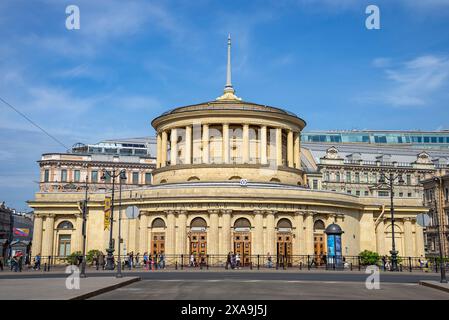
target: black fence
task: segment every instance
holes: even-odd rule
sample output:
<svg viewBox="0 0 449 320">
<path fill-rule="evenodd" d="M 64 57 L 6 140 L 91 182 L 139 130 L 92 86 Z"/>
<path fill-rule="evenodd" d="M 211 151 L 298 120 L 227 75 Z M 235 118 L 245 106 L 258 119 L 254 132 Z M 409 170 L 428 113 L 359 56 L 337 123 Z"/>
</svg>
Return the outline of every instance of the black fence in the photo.
<svg viewBox="0 0 449 320">
<path fill-rule="evenodd" d="M 391 271 L 392 267 L 391 257 L 368 258 L 361 256 L 299 255 L 278 256 L 262 255 L 231 256 L 223 255 L 190 255 L 163 255 L 140 257 L 134 256 L 131 263 L 128 255 L 119 257 L 123 271 L 132 270 L 151 271 L 165 269 L 173 269 L 178 270 L 219 268 L 228 269 L 268 270 L 273 269 L 280 270 L 338 270 L 361 271 L 371 265 L 375 265 L 384 271 Z M 69 265 L 81 265 L 84 258 L 80 255 L 67 257 L 55 256 L 32 257 L 28 264 L 23 261 L 18 261 L 13 259 L 7 260 L 4 269 L 9 268 L 14 271 L 33 270 L 49 271 Z M 403 272 L 421 271 L 426 272 L 439 272 L 443 266 L 449 271 L 449 258 L 445 258 L 442 263 L 439 257 L 398 257 L 398 271 Z M 105 270 L 107 262 L 107 256 L 86 256 L 86 266 L 90 269 Z M 119 256 L 115 255 L 113 264 L 116 269 Z"/>
</svg>

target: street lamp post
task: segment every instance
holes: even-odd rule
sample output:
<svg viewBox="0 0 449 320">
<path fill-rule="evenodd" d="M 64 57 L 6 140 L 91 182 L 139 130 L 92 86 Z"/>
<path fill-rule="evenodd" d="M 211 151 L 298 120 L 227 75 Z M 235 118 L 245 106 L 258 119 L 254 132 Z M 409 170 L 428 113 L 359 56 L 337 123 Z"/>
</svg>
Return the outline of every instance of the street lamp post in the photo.
<svg viewBox="0 0 449 320">
<path fill-rule="evenodd" d="M 440 211 L 442 208 L 443 203 L 442 198 L 442 180 L 441 176 L 434 178 L 434 182 L 438 182 L 438 202 L 437 199 L 437 195 L 435 195 L 435 207 L 434 214 L 436 215 L 437 223 L 437 230 L 439 247 L 440 267 L 440 282 L 443 283 L 448 283 L 447 279 L 446 278 L 446 274 L 444 256 L 442 244 L 441 230 L 441 226 Z"/>
<path fill-rule="evenodd" d="M 391 172 L 388 176 L 382 173 L 379 180 L 379 184 L 380 186 L 384 185 L 388 187 L 390 192 L 390 212 L 391 216 L 392 234 L 392 250 L 390 251 L 392 263 L 391 264 L 391 271 L 398 271 L 398 264 L 397 260 L 398 252 L 396 249 L 395 238 L 395 228 L 394 205 L 394 184 L 397 179 L 399 185 L 405 184 L 403 179 L 402 174 L 395 174 Z"/>
<path fill-rule="evenodd" d="M 116 278 L 122 278 L 121 267 L 121 220 L 122 202 L 121 204 L 122 196 L 122 184 L 123 180 L 126 180 L 126 173 L 124 169 L 120 171 L 119 176 L 119 215 L 118 222 L 119 220 L 118 239 L 118 262 Z"/>
<path fill-rule="evenodd" d="M 86 275 L 85 271 L 86 269 L 86 226 L 88 195 L 88 176 L 86 176 L 85 183 L 85 198 L 83 203 L 82 214 L 83 223 L 82 226 L 83 248 L 82 255 L 82 261 L 80 277 L 85 279 Z"/>
<path fill-rule="evenodd" d="M 110 270 L 114 270 L 114 259 L 113 254 L 114 250 L 113 239 L 113 231 L 114 209 L 115 183 L 115 179 L 120 176 L 120 203 L 121 201 L 121 180 L 126 179 L 125 170 L 123 169 L 116 173 L 116 169 L 113 169 L 112 173 L 108 171 L 103 170 L 103 174 L 101 178 L 104 182 L 108 175 L 112 180 L 112 193 L 111 206 L 110 229 L 109 247 L 107 250 L 107 261 L 105 269 Z M 121 276 L 120 245 L 120 229 L 119 231 L 119 241 L 118 248 L 119 252 L 118 259 L 118 272 L 117 274 Z M 120 219 L 119 221 L 119 228 L 120 226 Z"/>
</svg>

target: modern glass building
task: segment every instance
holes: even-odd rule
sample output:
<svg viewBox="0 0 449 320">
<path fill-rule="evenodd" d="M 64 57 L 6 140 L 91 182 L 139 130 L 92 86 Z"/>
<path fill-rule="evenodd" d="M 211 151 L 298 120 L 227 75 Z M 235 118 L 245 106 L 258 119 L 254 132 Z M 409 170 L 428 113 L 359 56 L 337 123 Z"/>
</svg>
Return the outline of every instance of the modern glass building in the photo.
<svg viewBox="0 0 449 320">
<path fill-rule="evenodd" d="M 315 131 L 303 132 L 301 139 L 303 142 L 340 143 L 354 143 L 400 145 L 406 145 L 421 148 L 442 148 L 449 149 L 449 130 L 433 131 L 388 131 L 366 130 L 355 130 L 343 131 Z"/>
</svg>

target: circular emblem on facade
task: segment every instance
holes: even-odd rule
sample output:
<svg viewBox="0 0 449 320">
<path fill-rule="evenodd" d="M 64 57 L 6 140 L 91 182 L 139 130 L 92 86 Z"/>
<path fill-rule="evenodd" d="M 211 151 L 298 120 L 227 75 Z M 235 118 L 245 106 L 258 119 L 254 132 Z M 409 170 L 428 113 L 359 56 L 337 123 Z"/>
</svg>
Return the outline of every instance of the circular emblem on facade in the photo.
<svg viewBox="0 0 449 320">
<path fill-rule="evenodd" d="M 241 179 L 240 182 L 241 187 L 242 186 L 246 186 L 248 182 L 247 179 Z"/>
</svg>

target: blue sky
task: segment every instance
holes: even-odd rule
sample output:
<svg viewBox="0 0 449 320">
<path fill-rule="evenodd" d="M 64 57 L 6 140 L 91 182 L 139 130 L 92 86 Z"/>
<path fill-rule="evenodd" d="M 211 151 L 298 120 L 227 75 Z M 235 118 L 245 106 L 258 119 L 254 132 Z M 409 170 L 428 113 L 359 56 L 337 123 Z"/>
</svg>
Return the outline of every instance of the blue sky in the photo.
<svg viewBox="0 0 449 320">
<path fill-rule="evenodd" d="M 2 0 L 0 6 L 0 96 L 16 107 L 68 146 L 78 142 L 94 142 L 109 138 L 147 136 L 153 133 L 150 123 L 155 116 L 173 107 L 212 100 L 221 94 L 225 81 L 226 43 L 227 34 L 231 33 L 233 41 L 233 82 L 237 95 L 248 101 L 282 107 L 294 112 L 308 122 L 306 130 L 345 129 L 413 129 L 432 130 L 449 128 L 449 0 L 365 0 L 179 1 L 124 1 Z M 36 162 L 42 153 L 65 151 L 62 147 L 50 139 L 4 105 L 0 103 L 0 201 L 5 200 L 9 206 L 24 210 L 38 187 L 38 166 Z M 368 4 L 378 4 L 381 14 L 381 30 L 365 29 L 365 9 Z M 69 31 L 65 27 L 65 7 L 71 4 L 80 6 L 81 29 Z"/>
</svg>

